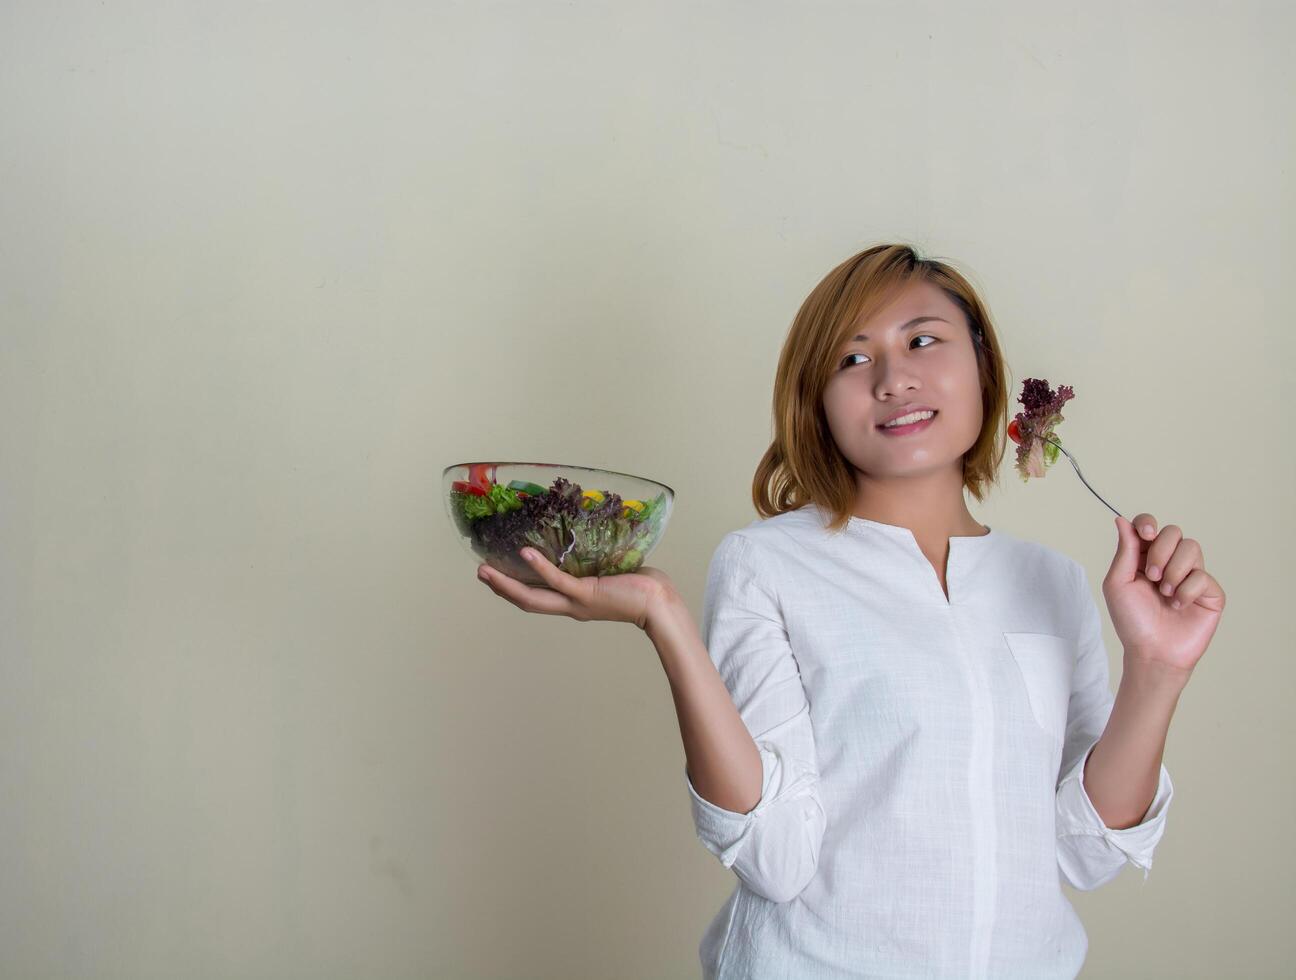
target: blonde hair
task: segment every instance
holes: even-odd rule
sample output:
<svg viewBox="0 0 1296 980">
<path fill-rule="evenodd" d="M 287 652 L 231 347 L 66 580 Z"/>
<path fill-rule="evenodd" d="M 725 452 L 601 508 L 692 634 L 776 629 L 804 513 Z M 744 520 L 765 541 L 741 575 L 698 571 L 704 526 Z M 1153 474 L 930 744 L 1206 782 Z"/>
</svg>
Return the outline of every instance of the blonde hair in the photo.
<svg viewBox="0 0 1296 980">
<path fill-rule="evenodd" d="M 987 309 L 968 280 L 946 262 L 922 257 L 907 244 L 883 244 L 866 249 L 838 265 L 811 291 L 796 315 L 780 353 L 773 392 L 774 440 L 758 465 L 753 480 L 753 502 L 759 515 L 765 518 L 814 503 L 832 516 L 829 530 L 839 531 L 847 524 L 855 506 L 858 491 L 851 466 L 832 438 L 822 404 L 822 395 L 832 375 L 834 354 L 850 339 L 856 326 L 886 306 L 905 284 L 918 280 L 938 286 L 965 314 L 976 354 L 982 394 L 983 422 L 977 441 L 963 456 L 964 487 L 980 502 L 997 477 L 1005 449 L 1008 397 L 1007 368 Z"/>
</svg>

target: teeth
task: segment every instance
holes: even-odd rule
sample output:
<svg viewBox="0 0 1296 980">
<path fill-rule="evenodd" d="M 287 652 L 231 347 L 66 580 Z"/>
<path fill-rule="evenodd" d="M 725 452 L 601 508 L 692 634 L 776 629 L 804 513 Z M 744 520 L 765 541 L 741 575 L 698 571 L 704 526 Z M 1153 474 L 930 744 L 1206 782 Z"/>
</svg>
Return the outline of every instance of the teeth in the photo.
<svg viewBox="0 0 1296 980">
<path fill-rule="evenodd" d="M 890 422 L 886 423 L 884 427 L 893 427 L 901 425 L 909 424 L 932 417 L 935 413 L 931 411 L 920 411 L 901 417 Z"/>
</svg>

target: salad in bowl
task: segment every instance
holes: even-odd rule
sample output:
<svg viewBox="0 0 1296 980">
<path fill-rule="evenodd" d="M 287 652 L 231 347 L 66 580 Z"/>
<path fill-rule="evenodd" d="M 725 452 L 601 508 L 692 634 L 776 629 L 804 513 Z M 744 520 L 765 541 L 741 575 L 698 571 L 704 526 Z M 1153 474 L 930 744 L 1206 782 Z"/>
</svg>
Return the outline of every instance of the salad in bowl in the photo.
<svg viewBox="0 0 1296 980">
<path fill-rule="evenodd" d="M 532 546 L 558 568 L 576 577 L 620 574 L 637 570 L 663 534 L 673 504 L 674 490 L 656 481 L 606 470 L 571 465 L 521 462 L 468 462 L 445 467 L 442 483 L 448 511 L 466 548 L 481 561 L 526 584 L 548 587 L 520 556 L 521 548 Z"/>
</svg>

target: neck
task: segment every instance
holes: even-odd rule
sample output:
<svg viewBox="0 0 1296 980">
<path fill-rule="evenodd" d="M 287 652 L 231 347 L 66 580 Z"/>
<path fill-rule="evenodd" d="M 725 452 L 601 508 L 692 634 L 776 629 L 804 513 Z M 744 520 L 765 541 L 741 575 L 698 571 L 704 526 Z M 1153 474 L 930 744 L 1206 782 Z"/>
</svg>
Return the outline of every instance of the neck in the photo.
<svg viewBox="0 0 1296 980">
<path fill-rule="evenodd" d="M 874 479 L 864 475 L 858 475 L 859 490 L 853 512 L 855 516 L 875 521 L 909 528 L 918 541 L 943 541 L 952 536 L 978 536 L 987 533 L 985 526 L 976 521 L 966 505 L 961 472 L 954 472 L 937 476 L 932 474 L 910 477 Z"/>
</svg>

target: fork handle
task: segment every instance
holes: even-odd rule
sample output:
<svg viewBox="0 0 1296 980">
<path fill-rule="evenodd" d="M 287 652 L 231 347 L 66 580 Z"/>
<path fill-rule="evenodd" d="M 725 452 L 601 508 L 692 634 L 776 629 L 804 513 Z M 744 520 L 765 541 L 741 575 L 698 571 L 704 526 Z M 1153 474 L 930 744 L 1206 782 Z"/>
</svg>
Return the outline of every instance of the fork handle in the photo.
<svg viewBox="0 0 1296 980">
<path fill-rule="evenodd" d="M 1121 513 L 1097 493 L 1084 477 L 1074 457 L 1058 442 L 1048 437 L 1039 437 L 1044 441 L 1053 445 L 1063 452 L 1071 463 L 1081 481 L 1090 491 L 1096 497 L 1115 514 L 1124 517 Z"/>
</svg>

